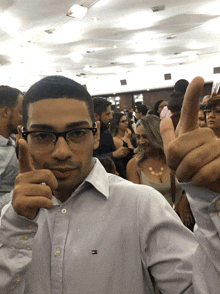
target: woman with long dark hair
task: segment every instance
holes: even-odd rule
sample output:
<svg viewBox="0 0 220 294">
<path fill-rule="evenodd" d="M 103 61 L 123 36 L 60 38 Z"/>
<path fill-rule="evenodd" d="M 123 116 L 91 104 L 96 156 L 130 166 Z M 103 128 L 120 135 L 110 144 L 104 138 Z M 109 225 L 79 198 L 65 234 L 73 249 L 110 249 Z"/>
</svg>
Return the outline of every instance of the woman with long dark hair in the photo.
<svg viewBox="0 0 220 294">
<path fill-rule="evenodd" d="M 128 127 L 128 120 L 126 116 L 122 113 L 113 113 L 113 118 L 110 125 L 110 130 L 112 134 L 114 142 L 116 149 L 118 149 L 123 146 L 124 147 L 126 147 L 128 152 L 126 157 L 121 158 L 121 160 L 123 164 L 124 172 L 123 177 L 126 178 L 126 168 L 127 164 L 131 158 L 132 158 L 134 153 L 133 154 L 134 147 L 131 142 L 132 133 L 130 129 Z"/>
</svg>

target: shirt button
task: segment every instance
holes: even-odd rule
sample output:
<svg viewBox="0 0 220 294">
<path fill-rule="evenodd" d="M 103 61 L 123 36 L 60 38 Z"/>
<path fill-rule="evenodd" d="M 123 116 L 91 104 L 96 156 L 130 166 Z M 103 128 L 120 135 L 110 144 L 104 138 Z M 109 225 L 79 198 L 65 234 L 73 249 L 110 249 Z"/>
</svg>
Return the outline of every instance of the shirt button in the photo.
<svg viewBox="0 0 220 294">
<path fill-rule="evenodd" d="M 58 256 L 56 257 L 60 256 L 61 252 L 60 249 L 57 249 L 55 252 L 55 256 Z"/>
<path fill-rule="evenodd" d="M 21 281 L 21 277 L 19 275 L 17 278 L 16 276 L 15 282 L 18 283 Z"/>
<path fill-rule="evenodd" d="M 217 211 L 218 210 L 220 210 L 220 199 L 218 199 L 215 204 L 216 204 Z"/>
<path fill-rule="evenodd" d="M 64 215 L 67 211 L 64 207 L 61 211 Z"/>
<path fill-rule="evenodd" d="M 22 235 L 22 240 L 28 240 L 29 238 L 29 234 L 26 234 Z"/>
</svg>

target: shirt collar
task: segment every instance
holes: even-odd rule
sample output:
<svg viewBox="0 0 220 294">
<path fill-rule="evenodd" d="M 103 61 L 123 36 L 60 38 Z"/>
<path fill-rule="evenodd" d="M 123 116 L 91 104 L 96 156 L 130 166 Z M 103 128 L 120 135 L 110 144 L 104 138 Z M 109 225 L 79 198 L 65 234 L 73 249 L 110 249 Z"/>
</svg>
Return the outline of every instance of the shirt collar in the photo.
<svg viewBox="0 0 220 294">
<path fill-rule="evenodd" d="M 15 143 L 14 141 L 10 136 L 9 139 L 6 138 L 1 135 L 0 136 L 0 146 L 2 147 L 11 146 L 15 146 Z"/>
<path fill-rule="evenodd" d="M 98 159 L 97 158 L 93 158 L 93 168 L 92 170 L 85 180 L 85 182 L 87 182 L 91 184 L 96 189 L 101 193 L 108 199 L 109 197 L 109 186 L 108 175 L 105 169 Z"/>
</svg>

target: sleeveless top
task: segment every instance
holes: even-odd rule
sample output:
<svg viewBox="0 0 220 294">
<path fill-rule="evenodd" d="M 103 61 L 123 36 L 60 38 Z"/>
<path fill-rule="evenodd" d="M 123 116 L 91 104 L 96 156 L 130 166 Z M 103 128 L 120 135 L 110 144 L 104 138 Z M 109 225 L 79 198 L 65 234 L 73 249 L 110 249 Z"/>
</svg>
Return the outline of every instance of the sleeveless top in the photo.
<svg viewBox="0 0 220 294">
<path fill-rule="evenodd" d="M 169 203 L 172 207 L 173 206 L 171 192 L 171 188 L 170 177 L 167 179 L 162 183 L 156 183 L 152 181 L 145 175 L 143 171 L 141 171 L 140 176 L 140 183 L 146 185 L 147 185 L 152 187 L 162 194 Z M 176 191 L 175 204 L 177 204 L 182 196 L 182 189 L 180 185 L 178 183 L 176 179 L 175 178 L 176 187 Z"/>
</svg>

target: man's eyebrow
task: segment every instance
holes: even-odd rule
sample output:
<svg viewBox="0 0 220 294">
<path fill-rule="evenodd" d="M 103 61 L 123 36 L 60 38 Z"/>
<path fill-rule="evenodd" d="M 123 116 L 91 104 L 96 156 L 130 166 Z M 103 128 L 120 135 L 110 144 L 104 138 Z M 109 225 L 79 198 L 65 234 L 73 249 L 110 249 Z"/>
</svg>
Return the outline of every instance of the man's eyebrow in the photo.
<svg viewBox="0 0 220 294">
<path fill-rule="evenodd" d="M 30 129 L 37 129 L 50 131 L 54 131 L 55 129 L 56 128 L 52 126 L 47 124 L 32 124 L 31 126 L 30 124 Z M 74 122 L 70 123 L 65 126 L 66 129 L 74 128 L 84 126 L 89 126 L 89 122 L 87 121 L 77 121 L 79 122 Z"/>
</svg>

